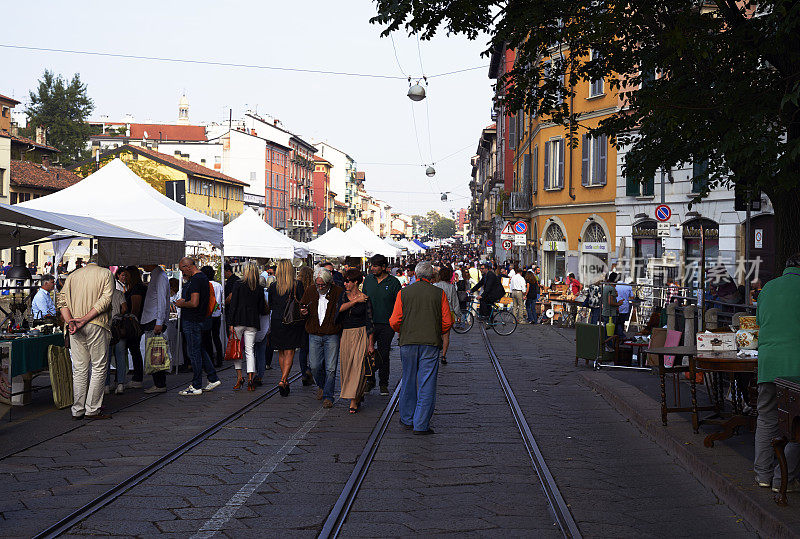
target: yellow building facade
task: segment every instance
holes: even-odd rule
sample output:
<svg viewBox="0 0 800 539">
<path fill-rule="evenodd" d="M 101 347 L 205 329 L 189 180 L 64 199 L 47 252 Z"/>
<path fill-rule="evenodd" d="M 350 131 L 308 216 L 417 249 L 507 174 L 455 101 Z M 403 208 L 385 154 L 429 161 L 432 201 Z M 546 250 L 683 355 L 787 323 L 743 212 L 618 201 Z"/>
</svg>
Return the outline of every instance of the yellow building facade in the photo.
<svg viewBox="0 0 800 539">
<path fill-rule="evenodd" d="M 244 188 L 246 184 L 236 179 L 183 158 L 161 153 L 149 148 L 129 145 L 125 145 L 100 155 L 99 167 L 118 157 L 136 174 L 161 193 L 182 203 L 189 208 L 219 220 L 226 224 L 240 215 L 244 207 Z M 98 164 L 93 160 L 76 165 L 74 170 L 83 177 L 97 170 Z"/>
<path fill-rule="evenodd" d="M 605 137 L 593 138 L 588 136 L 588 130 L 597 126 L 602 120 L 618 110 L 618 101 L 607 80 L 582 81 L 574 88 L 575 96 L 570 98 L 570 108 L 580 116 L 573 130 L 574 145 L 569 142 L 569 128 L 549 122 L 547 117 L 538 117 L 521 112 L 511 117 L 510 144 L 513 148 L 514 190 L 509 204 L 510 220 L 525 220 L 529 226 L 527 251 L 542 268 L 543 283 L 562 278 L 572 272 L 582 280 L 593 280 L 606 269 L 599 266 L 611 264 L 616 258 L 615 236 L 616 218 L 615 206 L 617 158 L 616 149 Z M 567 55 L 569 51 L 554 50 L 550 53 Z"/>
</svg>

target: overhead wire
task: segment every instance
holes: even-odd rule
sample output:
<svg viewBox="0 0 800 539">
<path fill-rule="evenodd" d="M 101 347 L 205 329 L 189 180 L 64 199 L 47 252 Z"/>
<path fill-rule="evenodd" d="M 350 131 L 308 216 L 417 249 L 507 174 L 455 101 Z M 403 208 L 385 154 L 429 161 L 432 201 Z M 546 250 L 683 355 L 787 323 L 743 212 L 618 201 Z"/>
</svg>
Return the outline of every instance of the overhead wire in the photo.
<svg viewBox="0 0 800 539">
<path fill-rule="evenodd" d="M 0 43 L 0 48 L 32 51 L 94 56 L 126 59 L 131 60 L 139 60 L 212 66 L 267 70 L 337 76 L 342 76 L 398 80 L 406 80 L 408 75 L 401 76 L 372 73 L 327 70 L 264 65 L 184 58 L 176 58 L 129 54 L 110 52 L 41 47 Z M 486 66 L 476 66 L 474 67 L 461 69 L 449 72 L 436 74 L 429 77 L 440 77 L 477 69 L 482 69 Z"/>
</svg>

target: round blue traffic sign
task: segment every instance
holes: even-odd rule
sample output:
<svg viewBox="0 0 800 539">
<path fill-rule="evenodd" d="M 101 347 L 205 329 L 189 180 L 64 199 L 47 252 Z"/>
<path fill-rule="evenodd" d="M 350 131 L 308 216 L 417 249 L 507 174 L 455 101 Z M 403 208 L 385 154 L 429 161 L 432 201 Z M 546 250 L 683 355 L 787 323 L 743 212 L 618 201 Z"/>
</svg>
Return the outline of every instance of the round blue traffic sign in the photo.
<svg viewBox="0 0 800 539">
<path fill-rule="evenodd" d="M 668 221 L 671 217 L 671 210 L 669 206 L 663 204 L 656 207 L 655 216 L 658 221 L 663 222 Z"/>
<path fill-rule="evenodd" d="M 516 222 L 515 221 L 514 228 L 515 233 L 520 234 L 524 234 L 527 232 L 528 226 L 527 228 L 527 223 L 521 220 L 520 220 Z"/>
<path fill-rule="evenodd" d="M 493 245 L 493 241 L 491 240 L 486 240 L 486 246 L 488 247 L 492 247 Z"/>
</svg>

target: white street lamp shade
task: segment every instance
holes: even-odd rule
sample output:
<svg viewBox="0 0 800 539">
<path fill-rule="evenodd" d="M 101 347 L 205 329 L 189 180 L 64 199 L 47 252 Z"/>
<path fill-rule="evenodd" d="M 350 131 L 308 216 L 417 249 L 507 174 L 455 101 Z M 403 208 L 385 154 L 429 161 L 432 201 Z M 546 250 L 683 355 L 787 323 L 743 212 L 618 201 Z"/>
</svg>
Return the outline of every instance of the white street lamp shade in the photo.
<svg viewBox="0 0 800 539">
<path fill-rule="evenodd" d="M 436 173 L 435 168 L 432 166 L 428 166 L 425 172 L 428 177 L 433 177 Z"/>
<path fill-rule="evenodd" d="M 408 94 L 407 94 L 409 98 L 413 101 L 417 102 L 423 100 L 426 96 L 426 92 L 424 87 L 418 84 L 415 84 L 409 88 Z"/>
</svg>

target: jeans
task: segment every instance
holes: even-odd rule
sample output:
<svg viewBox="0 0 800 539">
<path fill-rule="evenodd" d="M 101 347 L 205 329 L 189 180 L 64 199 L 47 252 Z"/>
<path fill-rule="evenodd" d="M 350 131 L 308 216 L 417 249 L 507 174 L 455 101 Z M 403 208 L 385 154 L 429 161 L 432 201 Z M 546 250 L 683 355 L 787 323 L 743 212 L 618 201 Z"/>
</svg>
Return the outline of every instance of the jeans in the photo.
<svg viewBox="0 0 800 539">
<path fill-rule="evenodd" d="M 113 355 L 115 360 L 116 372 L 115 377 L 117 385 L 121 384 L 125 384 L 128 366 L 128 358 L 127 347 L 125 339 L 122 339 L 114 345 L 109 347 L 109 358 Z M 106 379 L 106 385 L 110 385 L 111 379 L 110 360 L 109 363 L 109 367 Z"/>
<path fill-rule="evenodd" d="M 188 353 L 192 367 L 193 373 L 192 387 L 196 389 L 202 389 L 202 371 L 205 370 L 209 382 L 214 382 L 218 380 L 217 374 L 212 363 L 210 358 L 202 346 L 202 332 L 205 326 L 205 321 L 193 321 L 184 319 L 183 322 L 184 333 L 186 338 Z"/>
<path fill-rule="evenodd" d="M 309 370 L 308 358 L 309 356 L 309 335 L 304 332 L 304 337 L 303 342 L 301 346 L 297 351 L 296 356 L 298 358 L 298 362 L 301 374 L 305 375 Z"/>
<path fill-rule="evenodd" d="M 389 324 L 374 323 L 374 340 L 377 353 L 375 370 L 378 374 L 379 382 L 380 387 L 388 386 L 390 369 L 390 359 L 391 343 L 395 333 Z"/>
<path fill-rule="evenodd" d="M 263 379 L 266 368 L 267 350 L 269 337 L 267 334 L 262 340 L 255 343 L 254 348 L 256 371 L 256 377 Z"/>
<path fill-rule="evenodd" d="M 780 484 L 780 468 L 775 464 L 772 440 L 779 435 L 776 385 L 770 382 L 758 383 L 758 394 L 757 407 L 758 413 L 755 437 L 755 450 L 754 469 L 757 480 L 767 482 L 772 481 L 774 487 Z M 789 481 L 797 479 L 800 474 L 800 444 L 794 443 L 788 443 L 785 448 Z"/>
<path fill-rule="evenodd" d="M 252 373 L 256 372 L 256 362 L 254 349 L 255 337 L 257 329 L 253 327 L 238 326 L 234 326 L 234 331 L 236 335 L 242 342 L 242 354 L 246 363 L 246 373 Z M 234 368 L 237 370 L 242 370 L 242 360 L 234 360 Z"/>
<path fill-rule="evenodd" d="M 319 335 L 309 334 L 309 354 L 308 358 L 313 377 L 318 387 L 323 389 L 323 398 L 334 401 L 335 382 L 339 353 L 339 334 L 327 335 Z"/>
<path fill-rule="evenodd" d="M 525 301 L 525 307 L 528 321 L 531 323 L 536 323 L 536 297 L 528 297 Z"/>
<path fill-rule="evenodd" d="M 428 430 L 435 405 L 437 377 L 439 365 L 439 348 L 435 346 L 413 344 L 400 346 L 400 353 L 403 373 L 402 380 L 402 386 L 399 398 L 400 421 L 407 425 L 413 425 L 414 431 L 424 431 Z"/>
</svg>

